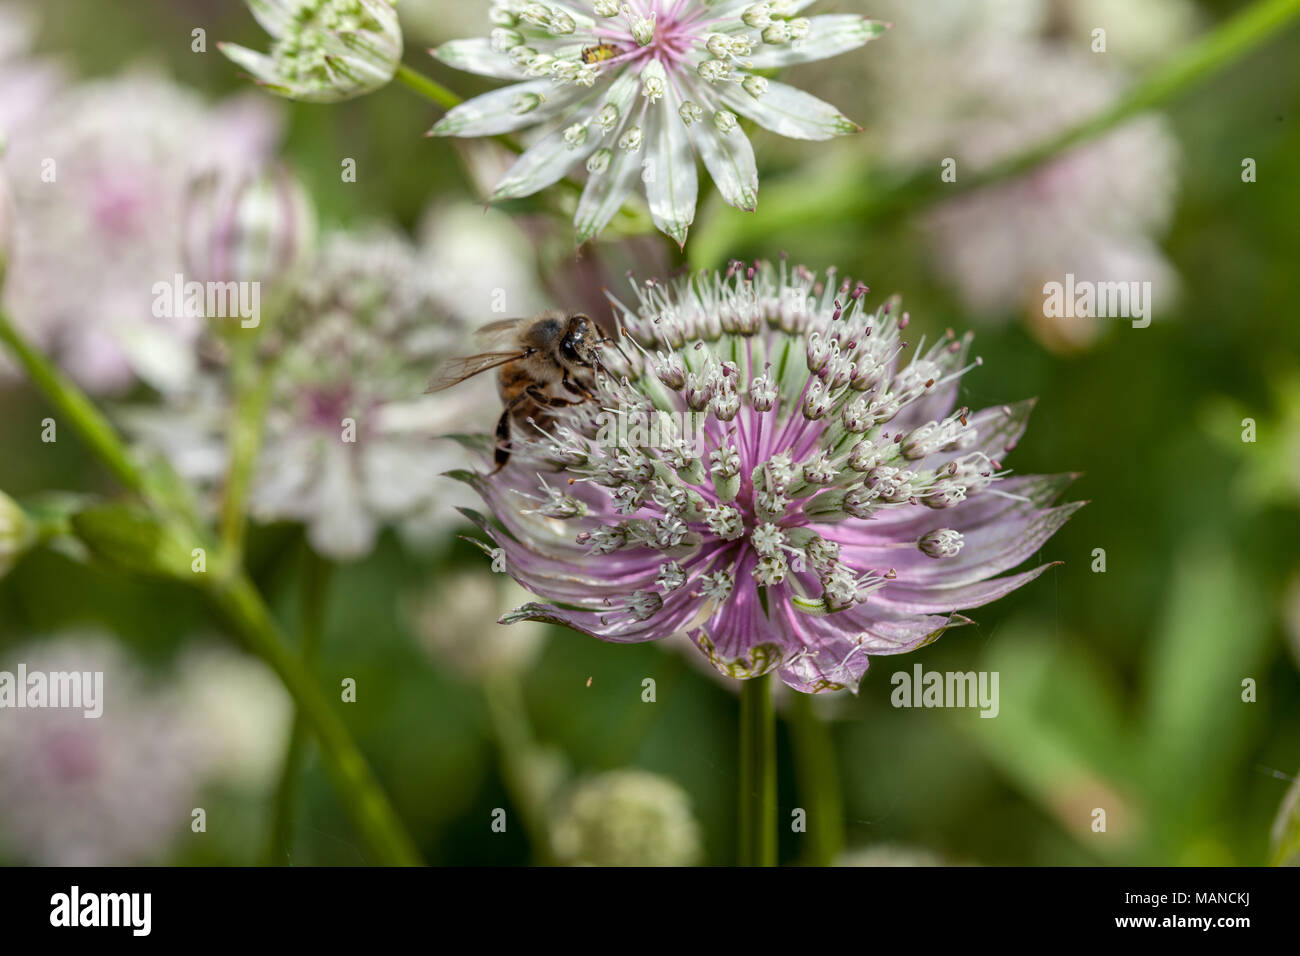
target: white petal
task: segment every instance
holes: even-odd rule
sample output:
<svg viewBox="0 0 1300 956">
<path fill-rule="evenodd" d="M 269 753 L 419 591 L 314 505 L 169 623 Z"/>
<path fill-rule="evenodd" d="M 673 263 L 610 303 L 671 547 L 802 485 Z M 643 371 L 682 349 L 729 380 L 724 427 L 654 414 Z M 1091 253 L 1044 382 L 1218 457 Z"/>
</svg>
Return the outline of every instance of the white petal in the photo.
<svg viewBox="0 0 1300 956">
<path fill-rule="evenodd" d="M 738 124 L 725 134 L 717 130 L 710 117 L 706 115 L 705 119 L 692 125 L 689 132 L 711 177 L 725 201 L 738 208 L 752 211 L 757 205 L 758 175 L 752 145 Z"/>
<path fill-rule="evenodd" d="M 677 111 L 679 103 L 675 94 L 669 94 L 659 106 L 651 109 L 648 126 L 647 145 L 649 161 L 643 178 L 652 218 L 657 228 L 672 238 L 681 246 L 685 245 L 688 230 L 695 216 L 698 187 L 696 160 L 685 125 Z"/>
<path fill-rule="evenodd" d="M 580 198 L 574 221 L 577 234 L 577 243 L 581 245 L 598 234 L 617 212 L 633 189 L 644 157 L 643 150 L 626 151 L 615 147 L 610 165 L 602 172 L 591 174 Z"/>
<path fill-rule="evenodd" d="M 777 68 L 829 58 L 852 50 L 883 34 L 888 27 L 883 22 L 868 20 L 856 14 L 829 14 L 810 18 L 811 27 L 808 34 L 801 39 L 787 44 L 775 45 L 761 44 L 747 60 L 752 69 Z"/>
<path fill-rule="evenodd" d="M 292 5 L 283 0 L 247 0 L 247 5 L 255 19 L 264 30 L 273 37 L 279 38 L 292 21 L 294 16 Z"/>
<path fill-rule="evenodd" d="M 430 51 L 433 56 L 441 62 L 456 69 L 485 76 L 507 79 L 522 79 L 525 75 L 511 60 L 508 56 L 493 49 L 490 40 L 483 37 L 450 41 Z"/>
<path fill-rule="evenodd" d="M 291 91 L 276 68 L 274 60 L 269 56 L 236 44 L 222 43 L 217 45 L 224 56 L 245 70 L 258 82 L 274 92 L 287 94 Z"/>
<path fill-rule="evenodd" d="M 824 140 L 849 133 L 858 132 L 861 128 L 846 118 L 833 106 L 797 88 L 775 81 L 769 81 L 767 91 L 756 98 L 738 85 L 723 86 L 720 91 L 723 101 L 732 109 L 772 131 L 789 138 L 811 140 Z"/>
<path fill-rule="evenodd" d="M 505 87 L 468 100 L 449 111 L 431 130 L 431 135 L 470 137 L 497 135 L 540 123 L 566 107 L 584 92 L 581 88 L 556 86 L 550 79 L 538 79 Z M 517 106 L 520 96 L 543 96 L 542 104 L 525 112 L 518 111 Z"/>
<path fill-rule="evenodd" d="M 363 499 L 364 493 L 360 477 L 353 469 L 352 455 L 339 445 L 332 444 L 325 449 L 320 462 L 321 469 L 314 480 L 313 494 L 315 509 L 308 519 L 308 540 L 318 553 L 339 560 L 359 559 L 370 551 L 378 534 L 377 523 L 367 510 Z"/>
<path fill-rule="evenodd" d="M 573 165 L 586 159 L 600 144 L 599 129 L 589 127 L 587 141 L 581 146 L 571 147 L 566 140 L 563 128 L 547 136 L 527 149 L 508 170 L 497 185 L 491 197 L 492 202 L 531 195 L 557 182 Z M 598 107 L 594 105 L 574 115 L 573 123 L 583 123 L 593 116 Z"/>
<path fill-rule="evenodd" d="M 530 195 L 558 181 L 573 164 L 586 159 L 602 142 L 599 127 L 591 124 L 588 128 L 588 140 L 581 147 L 571 148 L 563 138 L 564 130 L 560 130 L 532 146 L 519 158 L 498 184 L 492 196 L 493 201 Z M 614 105 L 621 116 L 625 115 L 637 89 L 637 80 L 630 74 L 624 73 L 615 79 L 599 106 L 595 105 L 574 115 L 573 122 L 586 122 L 604 105 Z"/>
</svg>

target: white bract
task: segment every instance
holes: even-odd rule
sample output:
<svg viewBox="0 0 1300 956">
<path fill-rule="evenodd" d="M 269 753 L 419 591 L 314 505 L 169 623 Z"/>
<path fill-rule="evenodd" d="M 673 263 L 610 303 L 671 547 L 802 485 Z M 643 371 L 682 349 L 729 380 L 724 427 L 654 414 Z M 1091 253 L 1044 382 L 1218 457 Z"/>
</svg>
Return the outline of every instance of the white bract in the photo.
<svg viewBox="0 0 1300 956">
<path fill-rule="evenodd" d="M 641 179 L 655 225 L 682 245 L 694 218 L 698 192 L 697 153 L 727 203 L 749 211 L 757 205 L 758 176 L 753 150 L 738 121 L 741 116 L 786 137 L 820 141 L 861 129 L 831 105 L 792 86 L 757 73 L 822 59 L 857 48 L 884 31 L 885 25 L 852 14 L 800 15 L 813 1 L 670 0 L 535 2 L 504 0 L 492 4 L 493 29 L 489 37 L 448 42 L 433 52 L 443 63 L 474 73 L 518 82 L 457 105 L 432 128 L 433 136 L 487 137 L 540 125 L 544 132 L 497 184 L 493 200 L 527 196 L 559 181 L 570 169 L 584 164 L 589 175 L 574 217 L 579 243 L 599 234 Z"/>
<path fill-rule="evenodd" d="M 256 20 L 275 40 L 268 55 L 232 43 L 220 44 L 221 51 L 269 91 L 288 98 L 310 102 L 331 103 L 353 98 L 384 86 L 392 79 L 401 61 L 403 38 L 393 0 L 246 0 Z"/>
</svg>

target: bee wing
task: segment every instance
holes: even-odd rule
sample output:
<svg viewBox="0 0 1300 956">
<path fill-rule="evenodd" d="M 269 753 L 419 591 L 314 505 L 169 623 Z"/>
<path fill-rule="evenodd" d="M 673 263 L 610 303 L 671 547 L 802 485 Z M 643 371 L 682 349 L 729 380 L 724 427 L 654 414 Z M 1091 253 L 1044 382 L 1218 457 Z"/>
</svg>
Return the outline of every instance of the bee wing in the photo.
<svg viewBox="0 0 1300 956">
<path fill-rule="evenodd" d="M 521 326 L 531 320 L 525 317 L 505 319 L 491 322 L 479 328 L 473 332 L 473 338 L 478 345 L 485 349 L 495 349 L 500 350 L 507 344 L 514 345 L 517 332 Z"/>
<path fill-rule="evenodd" d="M 480 373 L 518 359 L 527 354 L 525 350 L 486 352 L 471 356 L 449 360 L 436 371 L 425 394 L 444 390 Z"/>
</svg>

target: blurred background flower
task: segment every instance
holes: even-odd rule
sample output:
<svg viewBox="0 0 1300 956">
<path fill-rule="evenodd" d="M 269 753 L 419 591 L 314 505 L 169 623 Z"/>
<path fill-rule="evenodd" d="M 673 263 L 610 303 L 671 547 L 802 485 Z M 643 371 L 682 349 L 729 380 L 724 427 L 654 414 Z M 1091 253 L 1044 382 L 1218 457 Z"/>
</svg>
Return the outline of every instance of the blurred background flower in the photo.
<svg viewBox="0 0 1300 956">
<path fill-rule="evenodd" d="M 645 866 L 658 867 L 687 866 L 699 862 L 701 850 L 699 831 L 687 793 L 669 778 L 639 770 L 616 770 L 578 782 L 565 797 L 553 823 L 553 842 L 558 860 L 570 866 Z"/>
<path fill-rule="evenodd" d="M 180 236 L 184 196 L 192 176 L 208 168 L 255 163 L 278 137 L 279 121 L 273 108 L 260 98 L 241 98 L 210 106 L 196 91 L 181 87 L 156 70 L 138 70 L 118 77 L 68 87 L 11 134 L 5 162 L 13 192 L 17 233 L 3 300 L 23 331 L 85 387 L 94 392 L 122 393 L 138 380 L 166 393 L 187 386 L 197 369 L 192 345 L 200 332 L 200 321 L 189 316 L 154 316 L 154 286 L 183 271 Z"/>
<path fill-rule="evenodd" d="M 1125 65 L 1149 64 L 1157 55 L 1149 36 L 1159 36 L 1170 49 L 1175 38 L 1132 22 L 1144 4 L 1091 4 L 1050 0 L 978 0 L 972 3 L 909 4 L 885 0 L 873 5 L 899 24 L 896 43 L 882 45 L 878 62 L 867 64 L 875 144 L 882 162 L 906 169 L 952 159 L 954 181 L 961 182 L 1114 104 L 1132 77 Z M 1084 281 L 1150 281 L 1153 299 L 1167 316 L 1177 291 L 1177 279 L 1158 244 L 1170 222 L 1177 185 L 1178 148 L 1165 120 L 1147 114 L 1084 146 L 1004 183 L 936 206 L 922 221 L 935 270 L 954 286 L 975 317 L 998 320 L 1021 314 L 1044 345 L 1067 350 L 1088 346 L 1112 319 L 1043 317 L 1043 284 L 1071 273 Z M 1176 23 L 1187 4 L 1158 2 Z M 1092 29 L 1105 30 L 1105 50 L 1093 49 Z"/>
<path fill-rule="evenodd" d="M 311 543 L 323 556 L 351 560 L 369 553 L 382 526 L 395 524 L 417 543 L 430 543 L 456 519 L 454 504 L 471 502 L 443 473 L 468 461 L 465 451 L 446 435 L 487 431 L 496 420 L 494 382 L 486 375 L 443 397 L 422 395 L 437 364 L 467 347 L 469 328 L 496 312 L 534 309 L 541 298 L 527 270 L 508 255 L 528 249 L 526 240 L 500 215 L 449 207 L 429 215 L 419 245 L 386 226 L 330 233 L 300 278 L 262 347 L 274 372 L 265 415 L 265 434 L 250 499 L 253 517 L 264 522 L 287 521 L 305 524 Z M 224 475 L 231 403 L 229 378 L 217 365 L 190 391 L 158 407 L 124 406 L 120 417 L 145 444 L 164 452 L 183 475 L 205 489 L 216 490 Z"/>
<path fill-rule="evenodd" d="M 402 35 L 395 8 L 396 0 L 247 0 L 248 8 L 274 40 L 269 56 L 230 42 L 221 45 L 221 51 L 235 63 L 248 71 L 256 82 L 270 92 L 293 99 L 319 103 L 333 103 L 374 91 L 392 79 L 402 55 Z"/>
<path fill-rule="evenodd" d="M 21 661 L 31 672 L 98 672 L 103 674 L 103 714 L 89 719 L 77 708 L 6 708 L 0 724 L 0 845 L 16 858 L 30 864 L 83 866 L 156 862 L 167 853 L 173 840 L 188 828 L 202 782 L 212 768 L 204 732 L 220 729 L 197 721 L 180 694 L 142 672 L 117 642 L 102 634 L 81 633 L 7 650 L 2 668 L 13 674 Z"/>
</svg>

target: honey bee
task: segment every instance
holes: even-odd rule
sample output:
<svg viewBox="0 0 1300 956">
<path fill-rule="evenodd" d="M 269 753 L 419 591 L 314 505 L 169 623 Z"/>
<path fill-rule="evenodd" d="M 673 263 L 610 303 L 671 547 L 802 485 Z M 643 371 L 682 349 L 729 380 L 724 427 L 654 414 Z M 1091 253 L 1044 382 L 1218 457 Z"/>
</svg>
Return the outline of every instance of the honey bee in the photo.
<svg viewBox="0 0 1300 956">
<path fill-rule="evenodd" d="M 505 405 L 497 424 L 493 474 L 500 471 L 510 459 L 511 422 L 525 425 L 530 420 L 545 429 L 551 417 L 551 409 L 577 405 L 594 399 L 595 370 L 605 370 L 600 358 L 600 348 L 613 341 L 604 335 L 594 320 L 582 313 L 551 312 L 530 318 L 514 318 L 491 323 L 478 330 L 474 336 L 488 351 L 450 361 L 437 371 L 427 391 L 436 393 L 490 369 L 498 369 L 498 391 Z"/>
<path fill-rule="evenodd" d="M 582 61 L 586 64 L 592 64 L 610 60 L 619 54 L 619 48 L 613 45 L 605 43 L 586 47 L 581 52 Z"/>
</svg>

